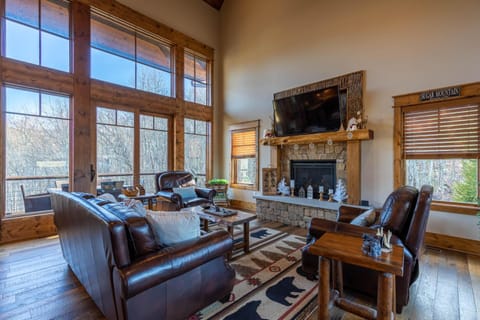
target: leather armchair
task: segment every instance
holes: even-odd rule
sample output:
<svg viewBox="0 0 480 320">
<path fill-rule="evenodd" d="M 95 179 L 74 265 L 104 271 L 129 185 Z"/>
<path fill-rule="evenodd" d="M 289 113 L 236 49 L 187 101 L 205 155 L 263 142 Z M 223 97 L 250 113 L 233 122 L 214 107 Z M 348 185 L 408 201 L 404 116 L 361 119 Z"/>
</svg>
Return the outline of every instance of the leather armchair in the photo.
<svg viewBox="0 0 480 320">
<path fill-rule="evenodd" d="M 415 188 L 408 186 L 401 187 L 390 194 L 386 200 L 381 210 L 377 212 L 375 222 L 370 226 L 361 226 L 350 224 L 354 217 L 362 213 L 362 209 L 345 206 L 339 207 L 338 222 L 315 218 L 311 220 L 307 237 L 307 243 L 302 253 L 302 266 L 299 272 L 311 279 L 315 278 L 318 273 L 318 257 L 309 253 L 309 247 L 326 232 L 341 232 L 347 234 L 360 236 L 365 233 L 375 234 L 377 228 L 382 227 L 386 230 L 391 230 L 393 234 L 390 242 L 404 247 L 404 273 L 402 277 L 396 277 L 396 313 L 401 313 L 403 306 L 407 305 L 409 300 L 409 287 L 417 278 L 419 274 L 419 259 L 422 253 L 422 249 L 433 192 L 433 187 L 425 184 L 419 191 Z M 345 287 L 358 291 L 373 297 L 377 295 L 377 275 L 375 271 L 360 267 L 343 263 L 343 283 Z"/>
<path fill-rule="evenodd" d="M 184 171 L 169 171 L 165 172 L 157 173 L 155 177 L 156 187 L 156 194 L 160 197 L 167 199 L 175 203 L 178 209 L 206 204 L 213 204 L 213 199 L 216 193 L 216 191 L 212 189 L 195 187 L 195 183 L 193 176 L 191 173 Z M 179 194 L 173 192 L 173 188 L 184 187 L 189 187 L 192 186 L 195 188 L 196 197 L 190 198 L 184 198 Z"/>
</svg>

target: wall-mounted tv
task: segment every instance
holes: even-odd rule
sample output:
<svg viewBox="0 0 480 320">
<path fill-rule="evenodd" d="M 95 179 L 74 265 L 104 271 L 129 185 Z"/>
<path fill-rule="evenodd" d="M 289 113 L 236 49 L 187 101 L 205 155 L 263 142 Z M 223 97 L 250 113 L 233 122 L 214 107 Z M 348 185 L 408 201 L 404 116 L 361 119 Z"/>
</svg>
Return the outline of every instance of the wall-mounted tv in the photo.
<svg viewBox="0 0 480 320">
<path fill-rule="evenodd" d="M 326 88 L 315 90 L 284 98 L 273 100 L 274 118 L 274 133 L 276 137 L 334 131 L 339 130 L 341 121 L 340 113 L 339 92 L 338 86 L 335 86 Z"/>
</svg>

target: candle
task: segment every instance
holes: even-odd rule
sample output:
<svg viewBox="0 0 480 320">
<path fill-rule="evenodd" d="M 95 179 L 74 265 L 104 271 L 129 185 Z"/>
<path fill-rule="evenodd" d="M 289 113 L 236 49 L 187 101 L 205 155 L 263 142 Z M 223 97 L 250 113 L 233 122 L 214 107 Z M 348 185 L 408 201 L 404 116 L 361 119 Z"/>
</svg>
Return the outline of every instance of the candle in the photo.
<svg viewBox="0 0 480 320">
<path fill-rule="evenodd" d="M 290 180 L 290 188 L 295 188 L 295 182 L 292 178 L 292 180 Z"/>
<path fill-rule="evenodd" d="M 319 193 L 323 193 L 324 191 L 324 187 L 323 186 L 319 186 Z"/>
<path fill-rule="evenodd" d="M 329 189 L 328 192 L 328 194 L 333 194 L 334 190 L 333 192 L 333 189 Z"/>
</svg>

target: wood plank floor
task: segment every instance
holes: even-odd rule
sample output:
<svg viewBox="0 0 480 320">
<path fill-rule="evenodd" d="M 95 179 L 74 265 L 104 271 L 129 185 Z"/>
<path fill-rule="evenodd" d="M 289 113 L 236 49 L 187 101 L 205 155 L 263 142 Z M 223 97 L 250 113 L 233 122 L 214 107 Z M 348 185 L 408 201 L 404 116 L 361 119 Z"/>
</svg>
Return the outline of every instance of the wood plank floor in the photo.
<svg viewBox="0 0 480 320">
<path fill-rule="evenodd" d="M 104 319 L 102 315 L 66 264 L 63 258 L 57 237 L 45 238 L 0 246 L 0 319 Z M 411 297 L 409 305 L 405 307 L 401 315 L 397 315 L 397 319 L 419 319 L 448 320 L 455 319 L 468 320 L 480 319 L 480 257 L 453 252 L 427 248 L 421 260 L 421 273 L 419 278 L 410 290 Z M 261 222 L 258 224 L 305 236 L 306 230 L 273 223 Z M 360 319 L 357 316 L 346 314 L 342 320 Z M 316 319 L 316 313 L 309 318 Z M 365 300 L 361 297 L 354 297 L 359 300 Z"/>
</svg>

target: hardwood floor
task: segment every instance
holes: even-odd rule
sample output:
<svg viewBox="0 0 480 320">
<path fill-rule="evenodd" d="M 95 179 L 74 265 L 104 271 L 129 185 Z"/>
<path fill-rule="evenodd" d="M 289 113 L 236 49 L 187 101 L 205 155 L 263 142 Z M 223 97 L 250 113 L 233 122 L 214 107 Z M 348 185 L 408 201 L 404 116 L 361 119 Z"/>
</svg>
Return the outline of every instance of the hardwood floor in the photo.
<svg viewBox="0 0 480 320">
<path fill-rule="evenodd" d="M 62 256 L 58 237 L 45 238 L 0 246 L 0 319 L 104 319 L 102 315 L 66 264 Z M 397 319 L 419 319 L 446 320 L 456 319 L 467 320 L 480 318 L 480 256 L 467 255 L 459 253 L 427 248 L 421 260 L 421 273 L 419 278 L 410 290 L 411 297 L 409 305 L 405 307 L 401 315 L 397 315 Z M 305 236 L 306 230 L 273 223 L 259 222 L 258 224 Z M 360 319 L 350 314 L 344 316 L 343 320 Z M 316 319 L 316 313 L 309 318 Z M 355 297 L 360 300 L 365 298 Z"/>
</svg>

